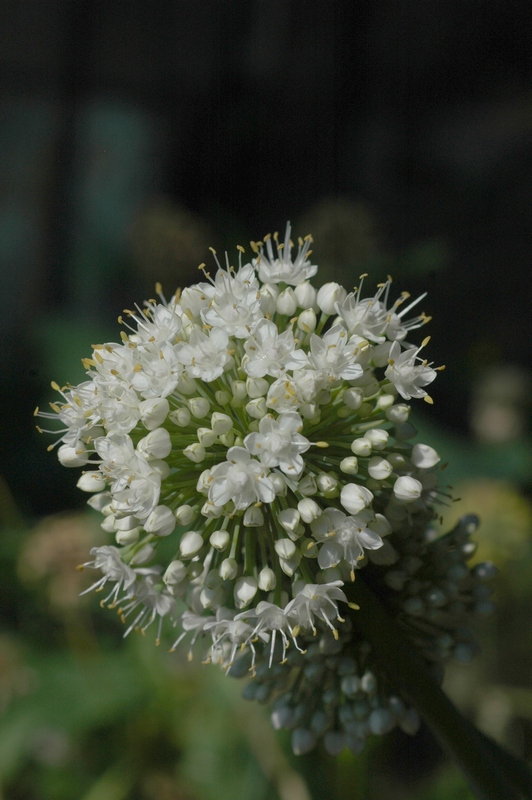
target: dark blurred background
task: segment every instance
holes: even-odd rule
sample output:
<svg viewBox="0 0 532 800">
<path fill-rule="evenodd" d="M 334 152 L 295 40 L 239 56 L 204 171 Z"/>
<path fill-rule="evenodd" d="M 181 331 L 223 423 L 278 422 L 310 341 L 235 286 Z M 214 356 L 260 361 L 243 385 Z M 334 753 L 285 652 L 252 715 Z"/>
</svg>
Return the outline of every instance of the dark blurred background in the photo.
<svg viewBox="0 0 532 800">
<path fill-rule="evenodd" d="M 418 428 L 451 462 L 449 477 L 464 500 L 447 514 L 450 523 L 459 509 L 487 515 L 482 554 L 497 557 L 505 570 L 520 569 L 519 596 L 501 594 L 501 617 L 491 628 L 488 666 L 482 667 L 493 685 L 530 686 L 530 641 L 517 636 L 532 604 L 529 588 L 532 448 L 529 429 L 532 326 L 530 287 L 532 180 L 532 7 L 521 0 L 470 2 L 407 0 L 340 2 L 319 0 L 131 0 L 122 3 L 89 0 L 0 0 L 0 295 L 2 299 L 0 366 L 0 444 L 3 453 L 0 510 L 7 533 L 3 569 L 23 576 L 6 587 L 6 648 L 16 647 L 9 637 L 26 624 L 23 647 L 39 649 L 39 635 L 74 653 L 76 637 L 51 600 L 28 589 L 32 572 L 19 549 L 24 536 L 44 541 L 42 516 L 82 510 L 85 498 L 74 488 L 78 476 L 60 467 L 32 426 L 33 408 L 49 399 L 49 380 L 81 382 L 81 357 L 89 354 L 91 341 L 117 340 L 116 317 L 123 308 L 152 295 L 158 279 L 168 293 L 197 279 L 197 264 L 209 259 L 208 246 L 231 249 L 292 222 L 296 236 L 312 232 L 322 281 L 335 279 L 351 287 L 364 270 L 374 283 L 391 273 L 399 290 L 429 293 L 423 308 L 432 315 L 430 359 L 449 365 L 434 387 L 435 406 L 417 412 Z M 49 767 L 25 745 L 5 773 L 12 782 L 6 798 L 89 797 L 99 761 L 79 790 L 50 788 L 19 788 L 16 765 L 41 762 L 41 779 Z M 523 751 L 531 737 L 532 697 L 527 700 L 528 716 L 517 722 L 509 697 L 499 688 L 499 704 L 510 709 L 496 732 Z M 207 797 L 169 784 L 169 789 L 126 789 L 124 794 L 94 794 L 94 798 Z M 384 785 L 361 790 L 357 797 L 386 797 Z M 494 666 L 499 646 L 506 649 L 508 660 Z M 351 767 L 337 779 L 339 797 Z M 497 639 L 495 629 L 506 632 L 513 644 Z M 306 797 L 277 790 L 271 797 Z M 448 784 L 441 797 L 469 797 L 453 793 Z M 38 606 L 43 630 L 33 621 Z M 38 579 L 51 581 L 52 567 Z"/>
</svg>

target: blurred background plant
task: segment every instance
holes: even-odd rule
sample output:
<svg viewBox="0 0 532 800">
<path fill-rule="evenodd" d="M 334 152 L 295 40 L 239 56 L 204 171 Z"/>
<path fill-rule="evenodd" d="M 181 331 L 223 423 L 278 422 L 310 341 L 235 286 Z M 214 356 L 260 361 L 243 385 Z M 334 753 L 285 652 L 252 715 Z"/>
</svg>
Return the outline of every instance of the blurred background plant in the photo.
<svg viewBox="0 0 532 800">
<path fill-rule="evenodd" d="M 80 382 L 90 342 L 117 339 L 116 317 L 122 308 L 151 295 L 158 279 L 167 291 L 197 280 L 197 264 L 208 259 L 208 245 L 220 249 L 257 238 L 291 219 L 296 234 L 313 233 L 321 278 L 351 285 L 366 271 L 372 285 L 391 273 L 399 289 L 430 293 L 423 307 L 431 315 L 431 358 L 449 365 L 434 391 L 435 405 L 414 423 L 449 464 L 447 475 L 457 501 L 443 510 L 444 529 L 471 510 L 482 517 L 477 557 L 498 563 L 497 611 L 479 632 L 483 652 L 469 665 L 452 665 L 444 686 L 458 705 L 481 729 L 524 758 L 532 754 L 532 630 L 532 542 L 530 409 L 532 321 L 529 304 L 532 98 L 528 32 L 532 13 L 523 2 L 467 4 L 401 2 L 328 3 L 317 0 L 132 1 L 128 3 L 4 0 L 0 13 L 0 288 L 2 299 L 0 370 L 2 473 L 0 496 L 2 600 L 0 626 L 0 797 L 10 800 L 178 800 L 241 799 L 465 800 L 471 797 L 458 770 L 447 762 L 424 726 L 413 739 L 397 732 L 374 742 L 363 755 L 292 757 L 287 740 L 271 731 L 265 710 L 241 700 L 241 683 L 155 648 L 148 636 L 123 639 L 120 620 L 100 610 L 95 597 L 80 597 L 86 577 L 75 568 L 105 536 L 75 487 L 76 476 L 61 469 L 31 426 L 33 407 L 47 404 L 49 380 Z"/>
</svg>

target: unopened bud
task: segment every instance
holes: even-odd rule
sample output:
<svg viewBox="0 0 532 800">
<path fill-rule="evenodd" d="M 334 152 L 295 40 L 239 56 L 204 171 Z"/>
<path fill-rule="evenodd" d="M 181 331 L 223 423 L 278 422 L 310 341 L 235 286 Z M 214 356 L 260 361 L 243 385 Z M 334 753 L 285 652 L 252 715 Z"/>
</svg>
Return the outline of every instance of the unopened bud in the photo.
<svg viewBox="0 0 532 800">
<path fill-rule="evenodd" d="M 294 294 L 299 308 L 306 309 L 312 309 L 316 304 L 317 291 L 307 280 L 298 285 L 294 289 Z"/>
<path fill-rule="evenodd" d="M 194 531 L 189 531 L 182 536 L 179 547 L 182 557 L 186 558 L 190 558 L 197 554 L 203 545 L 203 540 L 200 534 Z"/>
<path fill-rule="evenodd" d="M 184 504 L 176 509 L 175 513 L 175 517 L 178 524 L 182 526 L 186 526 L 192 523 L 196 516 L 196 512 L 194 508 L 188 504 Z"/>
<path fill-rule="evenodd" d="M 183 450 L 183 454 L 190 460 L 195 463 L 200 463 L 204 460 L 206 455 L 205 448 L 199 443 L 194 443 L 188 446 Z"/>
<path fill-rule="evenodd" d="M 210 411 L 210 406 L 209 402 L 206 398 L 202 397 L 193 397 L 188 401 L 190 410 L 193 416 L 200 419 L 205 417 Z"/>
<path fill-rule="evenodd" d="M 83 491 L 88 492 L 99 492 L 105 489 L 106 485 L 106 481 L 102 474 L 99 470 L 84 472 L 80 477 L 77 483 L 77 487 Z"/>
<path fill-rule="evenodd" d="M 261 591 L 271 591 L 275 588 L 277 583 L 275 574 L 273 570 L 269 567 L 264 567 L 259 574 L 258 582 L 258 586 Z"/>
<path fill-rule="evenodd" d="M 182 407 L 171 412 L 168 416 L 171 421 L 179 427 L 187 427 L 190 422 L 191 416 L 190 412 L 188 408 Z"/>
<path fill-rule="evenodd" d="M 284 315 L 290 317 L 294 315 L 297 308 L 297 301 L 292 287 L 288 287 L 280 293 L 276 301 L 276 309 L 278 314 Z"/>
<path fill-rule="evenodd" d="M 165 459 L 170 453 L 172 449 L 172 445 L 169 432 L 164 428 L 160 427 L 151 431 L 148 435 L 140 440 L 137 445 L 137 451 L 147 459 Z"/>
<path fill-rule="evenodd" d="M 313 333 L 316 328 L 317 322 L 317 318 L 315 313 L 312 308 L 306 310 L 301 312 L 298 319 L 298 327 L 306 333 Z"/>
<path fill-rule="evenodd" d="M 174 530 L 176 523 L 175 515 L 170 508 L 164 505 L 158 505 L 148 517 L 144 525 L 144 529 L 148 532 L 160 537 L 168 536 Z"/>
<path fill-rule="evenodd" d="M 234 589 L 234 595 L 235 605 L 239 608 L 243 608 L 249 604 L 257 592 L 258 586 L 256 579 L 250 576 L 243 576 L 237 580 Z"/>
<path fill-rule="evenodd" d="M 319 290 L 317 294 L 317 303 L 319 307 L 325 314 L 330 315 L 337 313 L 336 310 L 336 304 L 343 302 L 347 295 L 346 290 L 337 283 L 331 282 L 323 285 Z"/>
<path fill-rule="evenodd" d="M 232 558 L 227 558 L 222 561 L 220 568 L 220 575 L 223 580 L 233 580 L 236 576 L 238 572 L 238 566 L 236 560 Z"/>
<path fill-rule="evenodd" d="M 229 544 L 230 540 L 230 534 L 225 530 L 220 530 L 212 533 L 209 539 L 210 544 L 217 550 L 221 552 L 226 549 Z"/>
<path fill-rule="evenodd" d="M 169 413 L 170 408 L 167 398 L 150 398 L 139 403 L 140 418 L 145 427 L 149 430 L 153 430 L 162 425 Z"/>
</svg>

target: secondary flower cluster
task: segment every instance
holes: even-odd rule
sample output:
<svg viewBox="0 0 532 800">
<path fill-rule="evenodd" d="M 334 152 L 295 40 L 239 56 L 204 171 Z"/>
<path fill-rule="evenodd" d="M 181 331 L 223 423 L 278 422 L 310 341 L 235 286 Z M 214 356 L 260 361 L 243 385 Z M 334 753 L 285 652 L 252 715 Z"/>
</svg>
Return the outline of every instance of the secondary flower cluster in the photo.
<svg viewBox="0 0 532 800">
<path fill-rule="evenodd" d="M 102 527 L 115 537 L 115 544 L 94 548 L 87 566 L 102 572 L 92 588 L 105 593 L 102 604 L 117 608 L 128 632 L 156 625 L 159 642 L 163 620 L 168 617 L 178 629 L 171 650 L 186 638 L 191 658 L 194 645 L 200 639 L 204 658 L 234 671 L 245 655 L 247 671 L 270 669 L 270 682 L 291 659 L 312 666 L 312 643 L 325 639 L 340 649 L 351 640 L 344 587 L 368 561 L 387 568 L 386 585 L 402 592 L 417 567 L 419 532 L 435 516 L 430 505 L 438 498 L 438 453 L 428 445 L 408 442 L 416 433 L 408 421 L 411 397 L 432 402 L 426 390 L 438 372 L 420 353 L 429 340 L 417 347 L 406 338 L 429 320 L 424 314 L 409 315 L 424 296 L 410 302 L 407 292 L 392 300 L 390 278 L 371 297 L 362 297 L 363 278 L 352 293 L 332 282 L 316 290 L 309 281 L 318 270 L 311 262 L 310 237 L 300 240 L 296 255 L 288 226 L 283 243 L 274 235 L 252 245 L 252 257 L 248 262 L 241 247 L 236 268 L 226 259 L 212 277 L 201 264 L 205 279 L 166 300 L 157 286 L 158 298 L 125 313 L 121 341 L 93 346 L 92 357 L 83 360 L 89 378 L 77 386 L 57 387 L 62 399 L 38 415 L 61 420 L 58 458 L 65 467 L 85 467 L 77 486 L 92 494 L 88 504 L 105 515 Z M 398 536 L 414 542 L 409 566 L 402 566 Z M 342 668 L 353 686 L 364 686 L 364 678 Z M 415 610 L 416 592 L 409 592 L 410 615 L 424 612 Z M 337 732 L 337 716 L 327 713 L 327 725 Z"/>
</svg>

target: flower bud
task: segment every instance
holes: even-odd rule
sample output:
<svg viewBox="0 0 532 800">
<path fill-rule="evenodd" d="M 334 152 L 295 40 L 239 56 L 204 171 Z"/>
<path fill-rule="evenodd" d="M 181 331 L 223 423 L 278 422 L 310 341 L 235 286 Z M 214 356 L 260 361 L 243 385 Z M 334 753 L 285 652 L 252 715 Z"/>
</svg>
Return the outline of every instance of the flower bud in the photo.
<svg viewBox="0 0 532 800">
<path fill-rule="evenodd" d="M 249 527 L 260 527 L 264 525 L 264 517 L 261 509 L 255 506 L 251 506 L 246 509 L 244 514 L 243 521 L 244 526 Z"/>
<path fill-rule="evenodd" d="M 215 392 L 215 399 L 218 404 L 222 406 L 226 405 L 230 402 L 231 398 L 230 394 L 224 390 L 219 390 Z"/>
<path fill-rule="evenodd" d="M 291 539 L 286 538 L 277 540 L 274 544 L 275 551 L 280 558 L 286 559 L 290 559 L 294 554 L 296 550 L 296 546 Z"/>
<path fill-rule="evenodd" d="M 282 475 L 278 473 L 271 473 L 269 477 L 273 485 L 276 496 L 283 496 L 283 497 L 287 495 L 287 485 Z"/>
<path fill-rule="evenodd" d="M 155 548 L 149 543 L 141 547 L 141 549 L 132 557 L 130 562 L 130 566 L 137 566 L 147 562 L 148 561 L 153 558 L 155 552 Z"/>
<path fill-rule="evenodd" d="M 197 431 L 197 435 L 199 443 L 206 447 L 210 447 L 216 442 L 217 438 L 217 434 L 213 432 L 210 428 L 204 427 L 199 427 Z"/>
<path fill-rule="evenodd" d="M 309 496 L 313 495 L 317 493 L 317 485 L 315 480 L 312 475 L 306 475 L 298 482 L 298 491 L 305 496 Z"/>
<path fill-rule="evenodd" d="M 105 514 L 108 508 L 110 514 L 110 506 L 111 500 L 109 494 L 106 492 L 101 492 L 101 493 L 92 495 L 88 500 L 87 503 L 94 510 Z"/>
<path fill-rule="evenodd" d="M 171 412 L 168 416 L 171 421 L 179 427 L 186 427 L 189 425 L 191 417 L 190 411 L 186 407 L 182 407 Z"/>
<path fill-rule="evenodd" d="M 395 399 L 394 395 L 388 394 L 383 394 L 377 399 L 376 406 L 377 409 L 386 411 L 390 409 L 393 405 Z"/>
<path fill-rule="evenodd" d="M 201 509 L 201 514 L 206 517 L 212 519 L 216 519 L 223 515 L 224 511 L 223 507 L 217 506 L 211 502 L 207 500 L 203 505 Z"/>
<path fill-rule="evenodd" d="M 275 588 L 277 583 L 275 574 L 273 570 L 269 567 L 265 567 L 259 572 L 258 585 L 259 589 L 263 591 L 271 591 Z"/>
<path fill-rule="evenodd" d="M 254 419 L 262 419 L 266 415 L 267 411 L 266 398 L 262 397 L 257 398 L 252 400 L 246 404 L 245 409 L 249 416 L 250 416 Z"/>
<path fill-rule="evenodd" d="M 251 377 L 246 380 L 246 388 L 248 396 L 253 399 L 262 397 L 266 395 L 268 391 L 269 387 L 269 383 L 263 378 L 253 378 Z"/>
<path fill-rule="evenodd" d="M 169 565 L 163 575 L 163 582 L 167 585 L 174 585 L 183 581 L 187 576 L 187 569 L 181 560 L 174 560 Z"/>
<path fill-rule="evenodd" d="M 131 544 L 135 544 L 139 539 L 140 535 L 140 527 L 137 526 L 128 530 L 117 530 L 115 536 L 116 543 L 122 546 L 126 546 Z"/>
<path fill-rule="evenodd" d="M 299 411 L 300 415 L 305 419 L 314 420 L 319 413 L 319 406 L 315 403 L 305 403 L 300 406 Z"/>
<path fill-rule="evenodd" d="M 403 469 L 406 465 L 406 459 L 402 454 L 398 453 L 391 453 L 387 455 L 387 459 L 392 466 L 394 470 Z"/>
<path fill-rule="evenodd" d="M 364 436 L 360 438 L 356 439 L 352 442 L 351 447 L 352 452 L 359 456 L 366 457 L 370 455 L 372 450 L 372 446 L 370 440 Z"/>
<path fill-rule="evenodd" d="M 184 504 L 176 509 L 175 513 L 175 517 L 178 525 L 185 526 L 190 525 L 196 517 L 196 512 L 194 508 L 188 504 Z"/>
<path fill-rule="evenodd" d="M 196 383 L 194 379 L 189 376 L 184 372 L 178 379 L 177 388 L 180 393 L 185 395 L 189 395 L 193 394 L 196 390 Z"/>
<path fill-rule="evenodd" d="M 89 456 L 83 443 L 78 442 L 76 446 L 72 446 L 64 444 L 59 447 L 58 452 L 58 459 L 61 464 L 66 467 L 76 467 L 83 466 L 89 462 Z"/>
<path fill-rule="evenodd" d="M 99 492 L 105 489 L 106 485 L 106 481 L 102 474 L 99 470 L 84 472 L 80 477 L 77 483 L 77 487 L 83 491 L 88 492 Z"/>
<path fill-rule="evenodd" d="M 300 515 L 298 510 L 294 508 L 286 508 L 288 509 L 281 510 L 278 515 L 278 520 L 283 529 L 290 533 L 295 532 L 300 522 Z"/>
<path fill-rule="evenodd" d="M 208 414 L 210 410 L 210 406 L 209 402 L 206 398 L 202 397 L 192 397 L 188 402 L 190 410 L 193 416 L 200 419 L 204 417 Z"/>
<path fill-rule="evenodd" d="M 281 568 L 284 573 L 291 578 L 299 566 L 301 559 L 301 553 L 299 550 L 295 550 L 294 554 L 288 559 L 280 558 L 279 561 Z"/>
<path fill-rule="evenodd" d="M 321 473 L 316 480 L 318 490 L 326 497 L 331 497 L 337 495 L 338 487 L 338 482 L 336 478 L 326 473 Z"/>
<path fill-rule="evenodd" d="M 337 283 L 331 282 L 323 285 L 319 290 L 317 294 L 317 303 L 319 307 L 325 314 L 330 315 L 337 313 L 336 310 L 336 304 L 343 302 L 347 295 L 346 290 Z"/>
<path fill-rule="evenodd" d="M 183 450 L 183 454 L 190 460 L 195 463 L 200 463 L 204 460 L 206 455 L 205 448 L 199 443 L 194 443 L 188 446 Z"/>
<path fill-rule="evenodd" d="M 380 450 L 385 449 L 388 443 L 389 435 L 387 431 L 380 429 L 375 428 L 370 430 L 366 431 L 365 436 L 370 442 L 373 449 L 376 450 Z"/>
<path fill-rule="evenodd" d="M 299 308 L 306 309 L 312 309 L 316 304 L 317 291 L 307 280 L 298 285 L 294 289 L 294 294 Z"/>
<path fill-rule="evenodd" d="M 352 410 L 358 410 L 362 404 L 364 395 L 363 389 L 352 387 L 350 387 L 343 393 L 342 398 L 343 402 Z"/>
<path fill-rule="evenodd" d="M 276 310 L 278 314 L 284 315 L 290 317 L 294 315 L 297 308 L 297 301 L 292 287 L 288 287 L 280 293 L 276 301 Z"/>
<path fill-rule="evenodd" d="M 160 476 L 162 481 L 168 477 L 170 473 L 170 468 L 167 462 L 161 459 L 150 459 L 149 463 L 151 470 L 157 472 Z"/>
<path fill-rule="evenodd" d="M 210 544 L 217 550 L 221 552 L 226 549 L 229 544 L 230 540 L 230 534 L 225 530 L 220 530 L 212 533 L 209 539 Z"/>
<path fill-rule="evenodd" d="M 167 398 L 150 398 L 139 403 L 140 418 L 145 427 L 149 430 L 153 430 L 162 425 L 168 414 L 170 409 Z"/>
<path fill-rule="evenodd" d="M 103 530 L 109 533 L 114 533 L 116 529 L 115 524 L 115 518 L 114 514 L 108 514 L 100 525 Z"/>
<path fill-rule="evenodd" d="M 224 434 L 220 434 L 218 438 L 221 444 L 222 444 L 228 448 L 232 447 L 235 441 L 235 434 L 231 431 Z"/>
<path fill-rule="evenodd" d="M 300 313 L 298 320 L 298 327 L 306 333 L 313 333 L 316 328 L 317 322 L 317 318 L 314 309 L 310 308 Z"/>
<path fill-rule="evenodd" d="M 174 530 L 176 523 L 175 515 L 170 508 L 164 505 L 159 505 L 154 510 L 148 517 L 148 518 L 144 524 L 144 529 L 148 532 L 160 537 L 168 536 Z"/>
<path fill-rule="evenodd" d="M 241 408 L 248 395 L 245 381 L 231 381 L 231 390 L 233 394 L 231 401 L 231 405 L 235 408 Z"/>
<path fill-rule="evenodd" d="M 207 494 L 210 486 L 211 480 L 211 469 L 206 469 L 201 473 L 199 477 L 196 485 L 196 489 L 201 493 L 205 495 Z"/>
<path fill-rule="evenodd" d="M 341 490 L 340 501 L 343 507 L 351 514 L 357 514 L 372 503 L 373 499 L 373 494 L 366 488 L 357 484 L 351 483 L 344 486 Z"/>
<path fill-rule="evenodd" d="M 114 526 L 115 530 L 119 530 L 126 531 L 130 530 L 138 526 L 138 522 L 137 518 L 133 515 L 128 515 L 117 518 L 115 515 Z"/>
<path fill-rule="evenodd" d="M 235 605 L 239 608 L 243 608 L 249 604 L 257 592 L 258 586 L 256 579 L 250 576 L 241 576 L 236 582 L 234 589 L 234 595 Z"/>
<path fill-rule="evenodd" d="M 358 459 L 354 456 L 344 458 L 341 462 L 340 467 L 341 471 L 347 474 L 356 474 L 358 471 Z"/>
<path fill-rule="evenodd" d="M 368 463 L 368 472 L 371 477 L 378 481 L 387 479 L 393 470 L 392 465 L 386 459 L 376 456 L 371 458 Z"/>
<path fill-rule="evenodd" d="M 215 435 L 225 434 L 231 431 L 233 427 L 233 421 L 229 415 L 221 412 L 214 412 L 211 417 L 211 428 Z"/>
<path fill-rule="evenodd" d="M 199 600 L 204 609 L 216 609 L 220 607 L 223 602 L 224 596 L 224 592 L 220 587 L 212 588 L 208 586 L 204 586 L 200 593 Z"/>
<path fill-rule="evenodd" d="M 203 545 L 203 540 L 200 534 L 194 531 L 189 531 L 184 534 L 179 544 L 179 549 L 183 558 L 190 558 L 197 554 Z"/>
<path fill-rule="evenodd" d="M 273 315 L 276 309 L 276 301 L 279 294 L 279 290 L 277 286 L 266 283 L 262 285 L 259 291 L 260 297 L 260 305 L 263 313 Z"/>
<path fill-rule="evenodd" d="M 236 576 L 238 572 L 238 566 L 236 560 L 232 558 L 227 558 L 222 561 L 220 568 L 220 575 L 223 580 L 233 580 Z"/>
<path fill-rule="evenodd" d="M 420 469 L 429 469 L 436 465 L 441 459 L 437 452 L 431 447 L 427 445 L 419 443 L 414 445 L 411 456 L 411 459 L 415 466 Z"/>
<path fill-rule="evenodd" d="M 172 449 L 172 445 L 169 432 L 164 428 L 160 427 L 152 431 L 145 437 L 140 440 L 137 445 L 137 451 L 148 460 L 152 459 L 165 459 L 170 453 Z"/>
<path fill-rule="evenodd" d="M 421 496 L 422 488 L 422 484 L 417 480 L 409 476 L 401 476 L 396 481 L 393 488 L 394 495 L 403 503 L 411 503 L 417 500 Z"/>
<path fill-rule="evenodd" d="M 298 509 L 301 519 L 306 523 L 310 523 L 316 519 L 322 512 L 318 503 L 310 498 L 306 497 L 298 503 Z"/>
<path fill-rule="evenodd" d="M 409 417 L 411 409 L 409 405 L 403 403 L 394 405 L 387 409 L 385 413 L 387 418 L 390 422 L 397 423 L 402 423 L 407 421 Z"/>
</svg>

